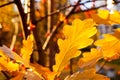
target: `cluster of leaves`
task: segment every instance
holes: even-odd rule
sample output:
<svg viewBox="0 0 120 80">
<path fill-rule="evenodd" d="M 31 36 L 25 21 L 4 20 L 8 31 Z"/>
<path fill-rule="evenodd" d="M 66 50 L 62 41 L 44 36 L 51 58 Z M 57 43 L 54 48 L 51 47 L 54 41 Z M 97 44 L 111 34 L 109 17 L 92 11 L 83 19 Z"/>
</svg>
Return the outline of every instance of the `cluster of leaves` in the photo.
<svg viewBox="0 0 120 80">
<path fill-rule="evenodd" d="M 86 20 L 75 19 L 72 23 L 72 25 L 66 25 L 63 27 L 63 31 L 65 38 L 63 39 L 58 39 L 58 44 L 60 52 L 58 53 L 56 53 L 55 59 L 56 63 L 53 67 L 53 71 L 51 71 L 47 68 L 43 67 L 37 63 L 31 64 L 29 60 L 30 60 L 30 57 L 33 50 L 33 40 L 34 40 L 33 36 L 30 35 L 28 39 L 27 40 L 23 40 L 23 46 L 21 49 L 21 53 L 22 54 L 18 55 L 14 52 L 9 53 L 12 55 L 6 55 L 7 53 L 8 52 L 4 51 L 4 46 L 3 48 L 0 52 L 0 70 L 3 70 L 11 72 L 17 72 L 17 74 L 10 80 L 22 80 L 24 76 L 25 77 L 29 80 L 30 77 L 33 80 L 53 80 L 57 77 L 59 77 L 59 76 L 65 67 L 65 66 L 69 64 L 70 59 L 83 55 L 84 56 L 80 58 L 78 62 L 79 68 L 82 68 L 83 70 L 83 71 L 75 73 L 66 77 L 65 80 L 111 80 L 108 78 L 100 74 L 96 73 L 95 64 L 101 59 L 103 59 L 109 61 L 117 59 L 120 57 L 120 44 L 119 40 L 120 30 L 119 28 L 115 30 L 115 32 L 111 34 L 105 34 L 103 39 L 102 39 L 95 41 L 90 37 L 94 36 L 97 32 L 96 25 L 98 22 L 104 23 L 104 21 L 108 24 L 115 23 L 119 23 L 118 19 L 119 17 L 119 15 L 117 11 L 116 10 L 114 14 L 106 13 L 109 11 L 101 10 L 100 9 L 100 13 L 96 14 L 93 15 L 95 15 L 93 19 L 84 19 Z M 81 50 L 81 49 L 91 45 L 92 44 L 93 44 L 100 47 L 98 48 L 92 48 L 90 52 L 86 52 L 82 53 Z M 95 24 L 94 20 L 95 18 L 96 22 Z M 99 20 L 103 20 L 99 22 Z M 102 14 L 103 16 L 100 15 Z M 34 76 L 29 76 L 32 75 Z M 11 59 L 12 57 L 12 61 Z"/>
</svg>

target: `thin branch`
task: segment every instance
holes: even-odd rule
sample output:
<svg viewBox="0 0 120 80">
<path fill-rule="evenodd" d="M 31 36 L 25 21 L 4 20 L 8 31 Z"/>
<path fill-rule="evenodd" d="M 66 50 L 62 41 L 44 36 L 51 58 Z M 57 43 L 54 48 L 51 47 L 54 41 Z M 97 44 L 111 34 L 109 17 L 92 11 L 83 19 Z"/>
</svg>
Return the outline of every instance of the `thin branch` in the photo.
<svg viewBox="0 0 120 80">
<path fill-rule="evenodd" d="M 45 50 L 49 41 L 50 40 L 53 34 L 56 30 L 58 26 L 60 26 L 63 22 L 58 21 L 58 23 L 53 27 L 53 29 L 52 29 L 51 34 L 47 38 L 43 46 L 43 50 Z M 80 0 L 79 0 L 77 4 L 73 6 L 72 5 L 73 9 L 68 13 L 68 15 L 65 17 L 68 18 L 70 16 L 71 13 L 74 13 L 74 11 L 78 5 L 81 5 L 79 3 Z M 91 9 L 83 10 L 79 12 L 88 11 L 88 10 L 91 10 Z M 65 7 L 65 8 L 62 8 L 65 9 L 72 6 Z M 96 9 L 96 8 L 92 8 L 92 9 Z M 55 14 L 55 13 L 53 13 L 51 15 Z M 61 11 L 62 9 L 60 9 Z M 106 6 L 106 5 L 103 5 Z M 46 16 L 47 17 L 48 15 Z M 97 7 L 98 8 L 98 7 Z M 39 21 L 39 20 L 38 20 Z"/>
<path fill-rule="evenodd" d="M 68 8 L 72 7 L 72 5 L 71 5 L 64 7 L 53 12 L 50 12 L 52 13 L 45 16 L 40 18 L 41 19 L 36 20 L 36 22 L 38 22 L 48 17 L 49 16 L 55 15 L 56 14 Z"/>
<path fill-rule="evenodd" d="M 63 21 L 58 21 L 57 23 L 53 28 L 50 35 L 48 36 L 43 46 L 43 50 L 45 50 L 51 38 L 57 29 L 58 27 L 62 25 Z M 66 16 L 66 20 L 70 15 L 71 14 L 72 14 L 78 5 L 81 0 L 78 0 L 78 1 L 74 7 L 72 9 Z"/>
<path fill-rule="evenodd" d="M 70 59 L 70 72 L 71 76 L 73 73 L 73 69 L 72 65 L 73 63 L 73 59 Z"/>
<path fill-rule="evenodd" d="M 6 3 L 2 5 L 0 5 L 0 8 L 6 6 L 14 3 L 14 1 L 13 1 Z"/>
<path fill-rule="evenodd" d="M 68 8 L 80 5 L 83 5 L 87 3 L 91 2 L 93 1 L 87 1 L 83 3 L 78 2 L 80 3 L 73 5 L 69 5 L 61 8 L 53 12 L 50 12 L 52 13 L 45 16 L 40 18 L 41 19 L 36 20 L 36 22 L 38 22 L 48 17 L 49 16 L 53 16 L 51 15 L 57 14 L 62 11 L 68 9 Z M 98 1 L 106 1 L 104 0 L 95 0 Z M 118 3 L 118 2 L 117 1 L 117 3 Z M 89 10 L 89 9 L 88 8 L 88 10 Z"/>
<path fill-rule="evenodd" d="M 89 8 L 84 4 L 83 5 L 88 11 Z"/>
<path fill-rule="evenodd" d="M 48 44 L 49 40 L 50 40 L 53 34 L 55 32 L 58 26 L 60 26 L 61 24 L 64 23 L 59 21 L 57 23 L 53 28 L 50 35 L 47 38 L 43 46 L 43 50 L 45 50 L 47 46 L 47 44 Z M 73 7 L 73 9 L 68 13 L 68 15 L 65 17 L 68 18 L 70 16 L 70 14 L 77 13 L 77 12 L 74 12 L 75 9 L 76 9 L 77 6 L 79 5 L 85 5 L 82 3 L 80 4 L 80 2 L 77 3 L 77 4 L 72 6 L 72 5 L 70 5 L 61 9 L 59 11 L 63 10 L 70 7 Z M 101 7 L 105 7 L 107 4 L 98 7 L 95 7 L 90 9 L 82 10 L 79 11 L 79 14 L 80 12 L 85 12 L 86 11 L 97 9 Z M 37 22 L 49 16 L 50 16 L 57 13 L 57 11 L 45 16 L 46 16 L 39 20 L 37 20 Z M 88 1 L 86 2 L 87 3 L 91 1 Z M 79 0 L 80 1 L 80 0 Z"/>
<path fill-rule="evenodd" d="M 53 12 L 52 13 L 40 18 L 41 19 L 36 20 L 36 22 L 38 22 L 48 17 L 49 16 L 51 16 L 60 12 L 67 9 L 68 8 L 76 6 L 76 5 L 69 5 L 65 7 L 64 7 Z M 97 7 L 93 7 L 89 9 L 88 7 L 86 10 L 82 10 L 79 12 L 83 12 L 96 9 L 107 6 L 107 4 Z M 80 5 L 84 5 L 86 7 L 84 4 L 92 2 L 93 1 L 87 1 L 83 3 L 79 3 L 77 6 Z M 116 4 L 120 3 L 120 1 L 115 1 L 115 5 Z M 104 0 L 95 0 L 98 1 L 106 1 Z"/>
<path fill-rule="evenodd" d="M 20 13 L 20 16 L 22 20 L 23 27 L 25 35 L 26 40 L 27 38 L 27 37 L 30 33 L 30 32 L 27 28 L 27 22 L 26 24 L 27 20 L 27 14 L 24 13 L 24 10 L 20 1 L 21 0 L 14 0 L 15 3 Z"/>
<path fill-rule="evenodd" d="M 120 1 L 112 0 L 116 3 L 114 4 L 120 3 Z"/>
<path fill-rule="evenodd" d="M 34 4 L 34 0 L 30 0 L 30 19 L 32 20 L 32 24 L 36 26 L 33 30 L 33 33 L 35 40 L 38 51 L 39 55 L 38 53 L 39 57 L 38 63 L 42 65 L 42 66 L 46 66 L 45 63 L 45 54 L 42 48 L 42 45 L 40 37 L 41 35 L 38 34 L 38 30 L 36 29 L 38 29 L 35 23 L 35 13 Z M 34 60 L 32 60 L 34 58 L 31 58 L 31 63 L 32 62 L 34 62 Z"/>
<path fill-rule="evenodd" d="M 1 71 L 3 74 L 7 79 L 8 80 L 12 77 L 10 76 L 9 75 L 6 71 L 5 71 Z"/>
<path fill-rule="evenodd" d="M 103 67 L 104 67 L 107 62 L 108 61 L 103 61 L 100 66 L 100 67 L 97 71 L 97 73 L 99 73 Z"/>
</svg>

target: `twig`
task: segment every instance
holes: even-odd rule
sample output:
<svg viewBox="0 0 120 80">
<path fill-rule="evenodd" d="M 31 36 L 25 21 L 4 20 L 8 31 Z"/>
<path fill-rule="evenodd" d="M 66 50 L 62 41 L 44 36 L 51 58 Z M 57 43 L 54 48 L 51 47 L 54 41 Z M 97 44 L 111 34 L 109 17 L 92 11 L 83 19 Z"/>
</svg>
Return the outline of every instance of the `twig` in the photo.
<svg viewBox="0 0 120 80">
<path fill-rule="evenodd" d="M 70 59 L 70 72 L 71 76 L 73 73 L 73 69 L 72 65 L 73 63 L 73 59 Z"/>
<path fill-rule="evenodd" d="M 99 73 L 103 67 L 104 67 L 107 62 L 108 61 L 103 61 L 100 66 L 100 67 L 97 71 L 97 73 Z"/>
<path fill-rule="evenodd" d="M 72 5 L 71 5 L 64 7 L 53 12 L 50 12 L 52 13 L 45 16 L 40 18 L 41 19 L 36 20 L 36 22 L 38 22 L 48 17 L 49 16 L 55 15 L 56 14 L 68 8 L 72 7 Z"/>
<path fill-rule="evenodd" d="M 41 19 L 36 20 L 36 23 L 48 17 L 49 16 L 51 16 L 60 12 L 67 9 L 68 8 L 80 5 L 83 5 L 87 3 L 91 2 L 93 1 L 87 1 L 83 3 L 79 3 L 74 5 L 69 5 L 61 8 L 53 12 L 50 12 L 52 13 L 45 16 L 40 18 Z M 104 0 L 95 0 L 98 1 L 106 1 Z M 88 9 L 86 10 L 82 10 L 85 11 L 90 10 Z M 117 3 L 118 3 L 118 2 L 117 1 Z M 101 5 L 101 7 L 102 7 L 102 6 Z"/>
<path fill-rule="evenodd" d="M 58 21 L 57 23 L 53 28 L 50 34 L 45 41 L 44 45 L 43 45 L 42 49 L 45 50 L 50 40 L 54 33 L 57 29 L 57 27 L 61 25 L 63 22 Z"/>
<path fill-rule="evenodd" d="M 11 50 L 13 50 L 17 37 L 18 32 L 19 28 L 18 27 L 18 22 L 15 21 L 15 19 L 12 19 L 12 21 L 14 24 L 15 31 L 13 35 L 10 47 Z"/>
<path fill-rule="evenodd" d="M 5 71 L 1 71 L 7 79 L 5 80 L 8 80 L 12 77 Z"/>
<path fill-rule="evenodd" d="M 43 50 L 45 50 L 51 38 L 57 29 L 58 27 L 62 25 L 63 21 L 58 21 L 57 23 L 53 28 L 50 35 L 48 36 L 43 46 Z M 66 16 L 66 20 L 70 15 L 71 14 L 72 14 L 78 5 L 81 0 L 79 0 L 77 3 L 72 9 Z"/>
<path fill-rule="evenodd" d="M 30 0 L 30 16 L 32 23 L 32 24 L 36 26 L 33 30 L 33 33 L 35 40 L 38 51 L 39 55 L 38 54 L 39 58 L 38 63 L 42 65 L 42 66 L 46 66 L 45 63 L 45 54 L 42 48 L 42 45 L 40 37 L 39 39 L 40 35 L 38 34 L 38 30 L 36 29 L 38 29 L 35 22 L 35 13 L 34 4 L 34 0 Z M 34 61 L 32 57 L 31 60 L 32 63 Z"/>
<path fill-rule="evenodd" d="M 45 50 L 50 40 L 53 36 L 55 32 L 58 28 L 58 27 L 62 25 L 63 21 L 58 21 L 57 23 L 53 28 L 50 35 L 48 36 L 43 46 L 43 50 Z M 78 5 L 81 0 L 78 0 L 78 1 L 74 7 L 72 7 L 71 11 L 67 14 L 65 18 L 67 19 L 74 11 Z M 71 66 L 70 71 L 72 75 L 73 69 L 72 68 L 72 64 L 70 64 L 70 68 Z M 70 63 L 71 63 L 71 62 L 70 61 Z"/>
<path fill-rule="evenodd" d="M 14 1 L 13 1 L 6 3 L 2 5 L 0 5 L 0 8 L 6 6 L 14 3 Z"/>
<path fill-rule="evenodd" d="M 15 3 L 20 13 L 21 18 L 22 22 L 25 35 L 25 38 L 27 38 L 27 37 L 30 33 L 30 32 L 27 28 L 27 22 L 26 24 L 27 20 L 27 15 L 25 14 L 21 3 L 20 0 L 14 0 Z"/>
</svg>

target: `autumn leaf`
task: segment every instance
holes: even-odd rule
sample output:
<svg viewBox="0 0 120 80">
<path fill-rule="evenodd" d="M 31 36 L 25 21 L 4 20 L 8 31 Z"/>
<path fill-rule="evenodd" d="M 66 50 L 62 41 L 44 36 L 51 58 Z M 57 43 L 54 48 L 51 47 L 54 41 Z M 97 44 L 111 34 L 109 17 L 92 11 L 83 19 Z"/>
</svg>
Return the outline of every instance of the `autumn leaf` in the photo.
<svg viewBox="0 0 120 80">
<path fill-rule="evenodd" d="M 4 45 L 1 47 L 0 46 L 0 51 L 1 49 L 3 54 L 4 53 L 2 56 L 3 58 L 3 55 L 10 58 L 11 59 L 12 59 L 18 62 L 24 62 L 23 59 L 19 56 L 21 55 L 19 55 L 11 50 L 11 49 Z"/>
<path fill-rule="evenodd" d="M 78 19 L 75 19 L 72 24 L 72 26 L 68 25 L 65 25 L 63 29 L 63 32 L 65 36 L 65 39 L 64 40 L 60 39 L 59 38 L 58 43 L 60 51 L 55 57 L 56 63 L 53 67 L 53 71 L 56 72 L 60 73 L 57 75 L 59 75 L 64 68 L 69 62 L 70 59 L 75 57 L 79 56 L 81 52 L 77 49 L 80 49 L 88 46 L 92 44 L 93 40 L 90 37 L 94 35 L 97 31 L 95 27 L 94 26 L 95 24 L 92 19 L 87 19 L 83 21 Z"/>
<path fill-rule="evenodd" d="M 17 76 L 14 76 L 16 77 L 9 79 L 12 80 L 23 80 L 24 74 L 24 72 L 23 71 L 19 71 L 17 74 Z"/>
<path fill-rule="evenodd" d="M 92 17 L 94 21 L 98 24 L 106 24 L 106 25 L 119 24 L 120 23 L 120 19 L 119 21 L 120 17 L 120 13 L 117 11 L 113 11 L 113 13 L 111 13 L 107 10 L 98 9 L 98 14 L 92 14 Z"/>
<path fill-rule="evenodd" d="M 0 66 L 2 70 L 13 72 L 11 71 L 18 71 L 19 69 L 19 64 L 15 63 L 14 62 L 9 59 L 11 58 L 9 58 L 5 55 L 4 54 L 0 49 L 0 56 L 1 54 L 0 61 Z"/>
<path fill-rule="evenodd" d="M 43 78 L 41 74 L 37 73 L 35 70 L 29 69 L 25 72 L 28 73 L 24 75 L 24 78 L 27 80 L 47 80 Z"/>
<path fill-rule="evenodd" d="M 1 70 L 8 70 L 8 66 L 5 65 L 7 65 L 7 61 L 10 59 L 6 57 L 0 49 L 0 56 L 1 54 L 0 61 L 0 66 Z"/>
<path fill-rule="evenodd" d="M 9 61 L 7 65 L 5 65 L 9 67 L 8 70 L 11 71 L 18 71 L 19 69 L 19 64 L 17 63 L 12 62 L 14 61 Z"/>
<path fill-rule="evenodd" d="M 25 67 L 28 67 L 29 66 L 30 56 L 31 58 L 30 54 L 31 56 L 33 49 L 33 37 L 34 36 L 30 35 L 27 40 L 23 40 L 23 46 L 21 50 L 21 58 L 18 54 L 17 56 L 17 53 L 13 52 L 8 48 L 5 46 L 1 47 L 0 50 L 1 48 L 0 55 L 1 55 L 0 60 L 0 62 L 1 60 L 0 65 L 3 70 L 14 71 L 19 70 L 19 64 L 17 63 L 16 62 L 19 62 L 25 65 Z M 9 59 L 13 59 L 15 61 L 17 61 L 15 62 L 14 62 L 11 60 Z"/>
<path fill-rule="evenodd" d="M 100 74 L 96 74 L 96 70 L 93 68 L 91 69 L 86 70 L 82 72 L 80 72 L 74 73 L 74 74 L 65 78 L 64 80 L 111 80 L 105 76 L 104 76 Z"/>
<path fill-rule="evenodd" d="M 105 10 L 98 10 L 98 14 L 92 14 L 92 17 L 94 21 L 98 24 L 110 24 L 108 21 L 109 12 Z M 104 13 L 105 13 L 105 14 L 104 15 Z"/>
<path fill-rule="evenodd" d="M 110 14 L 110 21 L 115 24 L 120 24 L 120 19 L 119 21 L 120 17 L 120 13 L 117 11 L 112 11 L 114 12 Z"/>
<path fill-rule="evenodd" d="M 32 66 L 37 73 L 39 73 L 39 76 L 41 74 L 45 79 L 46 80 L 54 80 L 55 76 L 57 73 L 50 71 L 50 69 L 42 66 L 36 63 L 31 63 L 30 65 Z"/>
<path fill-rule="evenodd" d="M 29 66 L 30 60 L 31 55 L 33 50 L 33 35 L 30 35 L 27 40 L 23 40 L 23 47 L 21 49 L 21 56 L 23 60 L 23 62 L 26 67 Z"/>
<path fill-rule="evenodd" d="M 64 21 L 65 19 L 65 17 L 63 13 L 60 13 L 59 21 L 60 19 L 60 21 Z"/>
<path fill-rule="evenodd" d="M 87 66 L 88 67 L 89 65 L 89 67 L 95 64 L 96 64 L 96 62 L 102 58 L 102 54 L 100 50 L 93 48 L 92 47 L 91 52 L 84 52 L 83 54 L 83 58 L 80 58 L 78 62 L 79 67 L 82 68 L 86 67 Z"/>
<path fill-rule="evenodd" d="M 102 35 L 105 37 L 103 39 L 97 40 L 94 44 L 97 46 L 99 46 L 102 52 L 104 59 L 108 60 L 109 61 L 116 59 L 118 59 L 120 56 L 120 46 L 119 48 L 120 44 L 120 35 L 119 37 L 120 33 L 120 28 L 118 28 L 118 30 L 117 28 L 113 34 L 106 34 Z"/>
</svg>

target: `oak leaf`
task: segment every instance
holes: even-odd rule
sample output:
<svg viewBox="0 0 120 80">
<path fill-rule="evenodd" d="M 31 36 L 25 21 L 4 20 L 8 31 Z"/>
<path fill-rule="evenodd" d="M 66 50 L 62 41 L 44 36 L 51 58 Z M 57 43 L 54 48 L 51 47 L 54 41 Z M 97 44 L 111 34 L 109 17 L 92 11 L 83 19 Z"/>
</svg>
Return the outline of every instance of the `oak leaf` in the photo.
<svg viewBox="0 0 120 80">
<path fill-rule="evenodd" d="M 56 72 L 60 73 L 57 75 L 59 75 L 64 68 L 69 62 L 70 59 L 76 57 L 80 55 L 82 53 L 77 49 L 81 49 L 88 46 L 92 44 L 93 40 L 90 37 L 94 35 L 97 31 L 95 27 L 94 28 L 95 24 L 92 19 L 87 19 L 83 21 L 78 19 L 75 19 L 70 27 L 70 25 L 65 25 L 63 29 L 63 32 L 65 36 L 65 39 L 64 40 L 60 39 L 59 38 L 58 43 L 60 51 L 58 55 L 57 53 L 55 57 L 56 63 L 53 67 L 53 71 Z"/>
<path fill-rule="evenodd" d="M 0 61 L 0 66 L 1 70 L 10 71 L 10 72 L 14 71 L 18 71 L 19 69 L 19 64 L 15 63 L 14 62 L 10 60 L 10 58 L 5 55 L 4 54 L 0 49 L 0 56 L 1 54 Z"/>
<path fill-rule="evenodd" d="M 98 13 L 96 14 L 92 14 L 92 17 L 94 21 L 98 24 L 106 24 L 106 25 L 119 24 L 120 23 L 120 19 L 119 21 L 120 17 L 120 13 L 117 11 L 113 11 L 113 13 L 111 13 L 107 10 L 98 9 Z"/>
<path fill-rule="evenodd" d="M 93 68 L 91 69 L 86 70 L 82 72 L 80 72 L 74 73 L 74 74 L 65 78 L 64 80 L 111 80 L 105 76 L 98 74 L 96 74 L 96 70 Z"/>
<path fill-rule="evenodd" d="M 118 59 L 120 56 L 120 46 L 119 48 L 120 44 L 120 36 L 119 38 L 120 32 L 120 28 L 119 28 L 115 30 L 115 32 L 110 34 L 110 33 L 102 35 L 105 37 L 103 39 L 97 40 L 94 44 L 97 46 L 99 46 L 102 52 L 104 59 L 108 60 L 109 61 L 116 59 Z"/>
<path fill-rule="evenodd" d="M 30 60 L 31 55 L 33 50 L 33 39 L 34 41 L 33 35 L 29 35 L 29 36 L 27 40 L 23 40 L 23 47 L 21 49 L 21 56 L 23 60 L 23 62 L 26 67 L 29 66 Z"/>
<path fill-rule="evenodd" d="M 102 58 L 102 54 L 100 50 L 93 48 L 92 47 L 91 52 L 84 52 L 83 54 L 83 58 L 80 58 L 78 62 L 79 67 L 82 68 L 87 67 L 90 66 L 88 67 L 95 65 L 93 64 L 97 64 L 95 63 Z"/>
<path fill-rule="evenodd" d="M 57 73 L 50 71 L 50 69 L 42 66 L 36 63 L 32 63 L 30 64 L 39 75 L 41 74 L 45 79 L 46 80 L 54 80 L 55 76 Z"/>
</svg>

